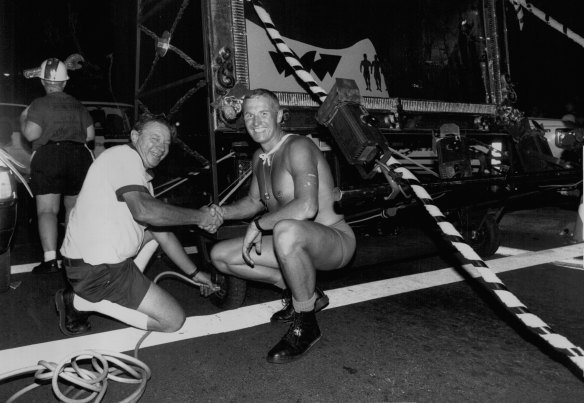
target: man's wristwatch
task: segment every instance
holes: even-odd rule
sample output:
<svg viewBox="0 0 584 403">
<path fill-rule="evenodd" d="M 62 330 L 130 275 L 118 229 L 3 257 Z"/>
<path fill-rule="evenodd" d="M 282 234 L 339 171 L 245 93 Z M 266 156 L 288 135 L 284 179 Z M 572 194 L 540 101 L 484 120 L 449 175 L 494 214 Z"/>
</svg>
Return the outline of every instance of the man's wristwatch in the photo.
<svg viewBox="0 0 584 403">
<path fill-rule="evenodd" d="M 194 280 L 197 275 L 200 271 L 201 270 L 197 267 L 194 272 L 189 275 L 186 275 L 192 280 Z"/>
<path fill-rule="evenodd" d="M 259 221 L 262 216 L 257 216 L 253 221 L 255 225 L 256 228 L 262 233 L 266 232 L 265 231 L 265 229 L 264 229 L 260 226 Z"/>
</svg>

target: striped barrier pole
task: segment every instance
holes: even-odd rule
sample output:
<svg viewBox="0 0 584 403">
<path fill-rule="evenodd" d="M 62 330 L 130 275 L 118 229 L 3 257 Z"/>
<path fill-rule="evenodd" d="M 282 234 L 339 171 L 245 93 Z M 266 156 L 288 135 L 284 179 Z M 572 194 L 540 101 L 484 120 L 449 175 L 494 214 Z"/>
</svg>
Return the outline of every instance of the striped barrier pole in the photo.
<svg viewBox="0 0 584 403">
<path fill-rule="evenodd" d="M 520 23 L 520 27 L 522 27 L 524 23 L 524 17 L 521 9 L 516 6 L 520 6 L 525 11 L 530 13 L 546 23 L 556 30 L 583 47 L 584 47 L 584 38 L 573 31 L 563 24 L 557 21 L 547 14 L 524 0 L 510 0 L 516 10 Z"/>
<path fill-rule="evenodd" d="M 538 336 L 554 349 L 564 355 L 579 368 L 584 376 L 584 350 L 570 342 L 567 338 L 554 332 L 548 324 L 531 312 L 527 308 L 505 285 L 469 245 L 464 240 L 462 236 L 445 217 L 416 177 L 409 170 L 404 168 L 392 155 L 384 166 L 379 163 L 381 169 L 388 169 L 400 174 L 403 181 L 409 185 L 416 197 L 424 206 L 427 212 L 433 217 L 444 236 L 460 254 L 466 263 L 461 266 L 469 272 L 469 264 L 477 270 L 488 290 L 502 303 L 504 307 L 533 333 Z M 294 69 L 298 77 L 308 85 L 313 94 L 317 95 L 321 103 L 326 99 L 326 93 L 303 67 L 299 60 L 284 42 L 267 12 L 259 0 L 247 0 L 251 1 L 268 34 L 285 57 Z"/>
</svg>

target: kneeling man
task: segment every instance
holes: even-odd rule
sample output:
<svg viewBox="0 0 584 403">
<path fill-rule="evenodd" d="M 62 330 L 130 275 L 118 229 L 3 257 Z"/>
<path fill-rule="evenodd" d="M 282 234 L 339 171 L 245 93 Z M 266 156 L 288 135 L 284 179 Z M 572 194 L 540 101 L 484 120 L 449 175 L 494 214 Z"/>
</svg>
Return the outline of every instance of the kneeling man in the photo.
<svg viewBox="0 0 584 403">
<path fill-rule="evenodd" d="M 199 272 L 174 234 L 166 231 L 156 231 L 157 227 L 180 225 L 196 225 L 213 233 L 221 223 L 221 217 L 207 207 L 198 210 L 169 205 L 153 197 L 152 170 L 167 156 L 175 128 L 164 119 L 144 114 L 136 123 L 131 133 L 131 144 L 112 147 L 102 153 L 91 166 L 70 217 L 61 251 L 68 280 L 73 289 L 59 290 L 55 298 L 60 317 L 60 331 L 71 336 L 89 331 L 88 311 L 98 312 L 140 329 L 168 332 L 179 330 L 185 321 L 184 311 L 171 295 L 145 277 L 143 271 L 148 261 L 159 245 L 172 261 L 195 281 L 201 284 L 201 293 L 206 296 L 216 290 L 207 273 Z"/>
</svg>

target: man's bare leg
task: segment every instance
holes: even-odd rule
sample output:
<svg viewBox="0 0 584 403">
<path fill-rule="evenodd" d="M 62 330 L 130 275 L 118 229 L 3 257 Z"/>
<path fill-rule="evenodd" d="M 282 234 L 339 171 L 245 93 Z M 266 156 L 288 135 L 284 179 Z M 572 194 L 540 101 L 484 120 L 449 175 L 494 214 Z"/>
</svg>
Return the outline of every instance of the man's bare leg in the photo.
<svg viewBox="0 0 584 403">
<path fill-rule="evenodd" d="M 178 330 L 183 326 L 185 319 L 185 314 L 179 303 L 169 294 L 157 285 L 152 283 L 144 298 L 138 307 L 138 311 L 148 316 L 147 325 L 148 330 L 164 332 L 174 332 Z"/>
<path fill-rule="evenodd" d="M 77 199 L 77 195 L 65 195 L 64 197 L 65 217 L 65 228 L 67 227 L 71 211 L 75 205 Z"/>
<path fill-rule="evenodd" d="M 56 264 L 56 255 L 58 231 L 58 224 L 57 219 L 60 207 L 60 194 L 44 194 L 35 196 L 37 208 L 38 230 L 42 248 L 44 253 L 43 262 L 32 271 L 35 273 L 52 272 L 59 268 Z M 47 265 L 44 262 L 52 262 L 53 267 L 49 270 Z"/>
<path fill-rule="evenodd" d="M 320 270 L 330 270 L 338 267 L 343 258 L 342 250 L 339 250 L 338 239 L 336 233 L 328 227 L 308 221 L 282 220 L 274 227 L 274 247 L 283 275 L 291 290 L 294 298 L 299 301 L 305 301 L 313 297 L 316 278 L 316 267 Z"/>
<path fill-rule="evenodd" d="M 220 272 L 249 280 L 262 282 L 275 285 L 281 288 L 285 287 L 281 271 L 272 246 L 272 236 L 265 236 L 262 240 L 262 250 L 261 255 L 256 254 L 254 249 L 251 252 L 251 256 L 255 263 L 253 268 L 246 264 L 242 256 L 242 238 L 236 238 L 220 242 L 211 249 L 211 259 L 214 265 Z"/>
<path fill-rule="evenodd" d="M 334 230 L 314 222 L 291 220 L 281 220 L 274 228 L 274 248 L 284 277 L 292 292 L 292 299 L 294 310 L 292 324 L 282 339 L 268 352 L 267 361 L 271 363 L 288 363 L 301 357 L 322 337 L 315 315 L 315 304 L 317 297 L 315 290 L 316 268 L 327 270 L 335 268 L 341 264 L 343 257 L 343 251 L 339 250 L 338 236 Z"/>
<path fill-rule="evenodd" d="M 77 295 L 74 295 L 73 304 L 74 308 L 83 313 L 88 312 L 97 312 L 115 319 L 134 327 L 145 330 L 150 330 L 164 332 L 173 332 L 179 330 L 185 322 L 185 315 L 183 309 L 173 297 L 154 283 L 152 283 L 149 288 L 144 298 L 137 309 L 131 309 L 118 304 L 105 300 L 93 303 Z"/>
</svg>

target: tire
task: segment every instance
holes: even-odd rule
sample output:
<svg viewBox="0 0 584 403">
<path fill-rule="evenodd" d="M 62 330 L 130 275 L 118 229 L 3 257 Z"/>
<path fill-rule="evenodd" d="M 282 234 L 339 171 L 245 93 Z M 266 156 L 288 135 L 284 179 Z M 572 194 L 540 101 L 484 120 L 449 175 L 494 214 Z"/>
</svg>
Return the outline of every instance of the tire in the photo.
<svg viewBox="0 0 584 403">
<path fill-rule="evenodd" d="M 487 214 L 483 224 L 479 229 L 475 228 L 477 224 L 474 226 L 471 224 L 463 226 L 461 233 L 467 242 L 482 259 L 486 259 L 496 253 L 500 245 L 500 230 L 497 222 L 495 218 L 492 214 Z"/>
<path fill-rule="evenodd" d="M 247 292 L 247 283 L 245 280 L 232 276 L 222 274 L 215 270 L 214 277 L 214 281 L 220 285 L 221 289 L 213 294 L 209 298 L 213 304 L 218 307 L 225 310 L 235 309 L 242 306 Z"/>
<path fill-rule="evenodd" d="M 210 242 L 200 235 L 197 241 L 197 245 L 199 257 L 199 262 L 204 270 L 211 272 L 214 283 L 219 284 L 221 289 L 208 297 L 212 303 L 219 308 L 226 310 L 235 309 L 242 306 L 246 297 L 247 287 L 247 281 L 239 278 L 221 273 L 215 268 L 211 262 L 209 251 L 211 246 Z"/>
<path fill-rule="evenodd" d="M 11 266 L 10 259 L 11 255 L 10 252 L 10 248 L 4 252 L 5 253 L 0 254 L 0 294 L 9 290 L 11 278 Z"/>
</svg>

